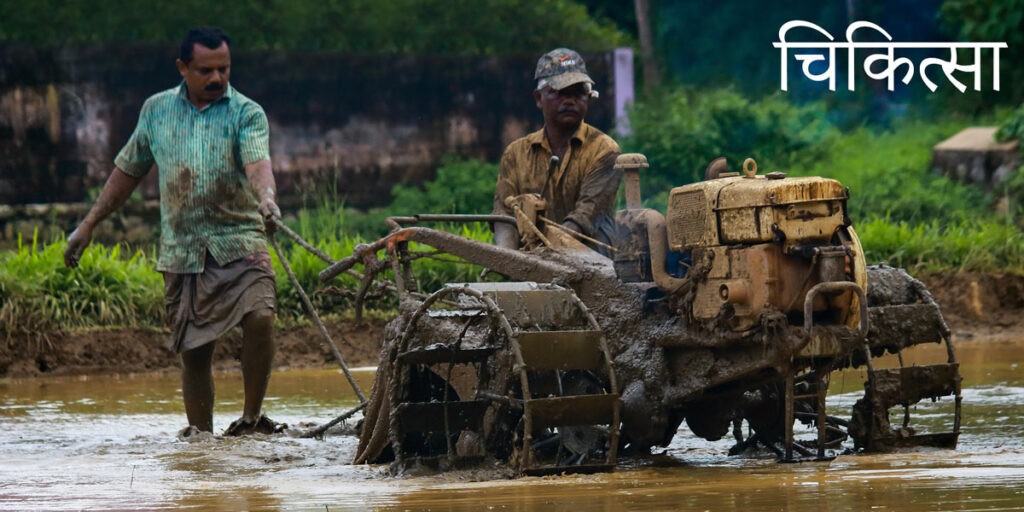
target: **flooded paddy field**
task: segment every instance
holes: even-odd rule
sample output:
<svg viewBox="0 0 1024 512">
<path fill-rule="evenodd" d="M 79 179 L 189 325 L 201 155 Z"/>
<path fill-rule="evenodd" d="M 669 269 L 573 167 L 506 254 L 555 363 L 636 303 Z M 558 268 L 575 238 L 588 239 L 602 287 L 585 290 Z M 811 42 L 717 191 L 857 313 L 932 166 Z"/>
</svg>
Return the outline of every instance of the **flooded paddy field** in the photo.
<svg viewBox="0 0 1024 512">
<path fill-rule="evenodd" d="M 176 372 L 133 376 L 44 378 L 0 381 L 0 510 L 420 510 L 736 510 L 1024 510 L 1024 338 L 961 340 L 956 347 L 964 379 L 963 433 L 956 451 L 925 449 L 882 455 L 842 455 L 831 461 L 780 465 L 770 456 L 747 458 L 727 456 L 732 439 L 710 442 L 695 437 L 683 427 L 669 448 L 650 458 L 622 460 L 623 466 L 612 474 L 475 481 L 473 473 L 390 477 L 385 466 L 350 466 L 357 442 L 354 436 L 334 436 L 319 440 L 284 437 L 208 438 L 190 442 L 178 441 L 174 434 L 186 425 Z M 292 424 L 326 420 L 356 403 L 341 373 L 327 370 L 276 372 L 271 382 L 265 412 L 274 419 Z M 218 374 L 215 430 L 222 431 L 240 413 L 242 398 L 240 373 Z M 863 372 L 855 370 L 833 375 L 829 414 L 845 417 L 862 393 Z M 914 424 L 939 431 L 951 428 L 951 399 L 922 403 L 913 408 Z M 936 344 L 906 351 L 905 364 L 940 362 L 945 351 Z M 373 370 L 358 371 L 360 385 L 369 390 Z"/>
</svg>

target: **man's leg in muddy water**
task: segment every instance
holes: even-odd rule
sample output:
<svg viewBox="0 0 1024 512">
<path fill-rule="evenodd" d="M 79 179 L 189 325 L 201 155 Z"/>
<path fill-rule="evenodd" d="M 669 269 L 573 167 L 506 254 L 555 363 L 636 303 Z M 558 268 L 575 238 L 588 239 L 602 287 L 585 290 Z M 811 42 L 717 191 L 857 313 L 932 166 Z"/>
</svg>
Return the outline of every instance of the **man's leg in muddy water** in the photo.
<svg viewBox="0 0 1024 512">
<path fill-rule="evenodd" d="M 262 404 L 268 385 L 275 353 L 275 346 L 272 338 L 274 318 L 274 312 L 269 309 L 259 309 L 248 313 L 243 317 L 242 324 L 243 333 L 242 364 L 245 397 L 243 412 L 243 420 L 254 422 L 259 418 Z"/>
<path fill-rule="evenodd" d="M 182 389 L 186 413 L 189 425 L 194 426 L 202 431 L 212 432 L 212 424 L 214 397 L 214 385 L 212 373 L 212 359 L 215 342 L 210 342 L 200 347 L 183 352 L 181 356 L 183 365 L 182 378 Z"/>
</svg>

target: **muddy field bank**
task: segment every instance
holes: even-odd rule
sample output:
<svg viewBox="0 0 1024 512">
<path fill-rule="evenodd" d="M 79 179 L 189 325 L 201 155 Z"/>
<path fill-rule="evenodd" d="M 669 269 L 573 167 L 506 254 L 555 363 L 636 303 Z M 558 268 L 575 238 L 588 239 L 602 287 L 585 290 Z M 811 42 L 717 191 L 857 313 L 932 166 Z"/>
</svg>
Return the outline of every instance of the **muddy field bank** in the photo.
<svg viewBox="0 0 1024 512">
<path fill-rule="evenodd" d="M 49 333 L 44 339 L 0 338 L 0 377 L 20 378 L 37 376 L 170 371 L 181 367 L 177 357 L 165 347 L 166 333 L 157 330 L 125 329 Z M 920 276 L 936 298 L 957 340 L 991 336 L 1024 336 L 1024 277 L 1009 274 L 989 273 L 939 273 Z M 385 320 L 367 320 L 362 322 L 346 321 L 328 322 L 328 329 L 350 367 L 377 365 Z M 330 367 L 336 364 L 315 326 L 279 329 L 277 336 L 278 352 L 275 361 L 278 368 L 299 368 Z M 236 330 L 218 343 L 215 357 L 218 369 L 237 369 L 241 346 L 241 331 Z"/>
<path fill-rule="evenodd" d="M 51 333 L 44 339 L 0 338 L 0 377 L 20 378 L 49 375 L 68 375 L 141 372 L 175 370 L 181 367 L 178 356 L 166 348 L 167 333 L 159 330 L 127 329 L 123 330 L 97 330 Z M 336 364 L 316 327 L 305 326 L 278 330 L 276 337 L 278 351 L 274 365 L 279 368 L 310 368 Z M 327 322 L 327 328 L 350 367 L 376 365 L 385 320 L 368 320 L 359 322 L 349 321 Z M 215 353 L 215 368 L 220 369 L 240 369 L 241 331 L 237 328 L 217 342 Z"/>
</svg>

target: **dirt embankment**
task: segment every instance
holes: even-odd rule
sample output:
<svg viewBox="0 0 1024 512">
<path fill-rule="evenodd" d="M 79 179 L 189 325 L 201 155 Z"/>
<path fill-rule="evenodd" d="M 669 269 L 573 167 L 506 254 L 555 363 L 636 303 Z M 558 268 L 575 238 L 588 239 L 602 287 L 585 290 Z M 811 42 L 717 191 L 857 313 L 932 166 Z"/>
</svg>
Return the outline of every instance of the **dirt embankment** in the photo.
<svg viewBox="0 0 1024 512">
<path fill-rule="evenodd" d="M 983 337 L 1024 337 L 1024 277 L 1010 274 L 984 273 L 941 273 L 918 276 L 925 284 L 941 307 L 943 314 L 956 338 Z"/>
<path fill-rule="evenodd" d="M 51 334 L 48 340 L 0 339 L 0 377 L 19 377 L 174 370 L 180 367 L 179 358 L 165 347 L 167 335 L 163 332 L 132 329 L 115 331 L 101 330 Z M 1005 274 L 944 273 L 919 276 L 939 303 L 956 339 L 1024 337 L 1024 277 Z M 332 367 L 336 364 L 315 326 L 300 327 L 277 332 L 278 353 L 275 360 L 276 366 L 289 368 Z M 383 336 L 384 320 L 370 320 L 361 322 L 329 322 L 328 329 L 349 366 L 376 365 Z M 217 367 L 223 369 L 238 368 L 241 345 L 241 332 L 237 329 L 217 344 L 215 355 Z"/>
<path fill-rule="evenodd" d="M 29 377 L 45 375 L 67 375 L 177 370 L 180 366 L 179 357 L 166 348 L 167 334 L 156 330 L 128 329 L 124 330 L 99 330 L 53 333 L 46 339 L 0 338 L 0 377 Z M 278 349 L 274 365 L 279 368 L 306 368 L 324 366 L 336 367 L 336 363 L 317 328 L 308 326 L 290 329 L 278 329 L 275 338 Z M 368 320 L 360 322 L 327 322 L 327 329 L 350 367 L 376 365 L 385 322 L 380 320 Z M 218 342 L 215 351 L 215 366 L 219 369 L 233 369 L 239 367 L 241 348 L 241 330 L 236 328 Z"/>
</svg>

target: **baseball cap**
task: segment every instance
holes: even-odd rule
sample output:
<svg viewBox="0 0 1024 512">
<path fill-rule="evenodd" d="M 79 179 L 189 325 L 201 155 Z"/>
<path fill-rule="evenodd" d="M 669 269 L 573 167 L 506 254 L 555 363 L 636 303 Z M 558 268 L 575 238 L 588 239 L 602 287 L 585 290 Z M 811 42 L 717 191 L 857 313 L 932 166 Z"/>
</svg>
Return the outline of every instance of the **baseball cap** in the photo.
<svg viewBox="0 0 1024 512">
<path fill-rule="evenodd" d="M 548 86 L 557 91 L 578 83 L 595 84 L 587 73 L 583 58 L 576 52 L 567 48 L 558 48 L 545 54 L 538 60 L 534 78 L 538 80 L 538 89 Z"/>
</svg>

